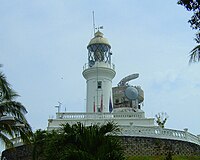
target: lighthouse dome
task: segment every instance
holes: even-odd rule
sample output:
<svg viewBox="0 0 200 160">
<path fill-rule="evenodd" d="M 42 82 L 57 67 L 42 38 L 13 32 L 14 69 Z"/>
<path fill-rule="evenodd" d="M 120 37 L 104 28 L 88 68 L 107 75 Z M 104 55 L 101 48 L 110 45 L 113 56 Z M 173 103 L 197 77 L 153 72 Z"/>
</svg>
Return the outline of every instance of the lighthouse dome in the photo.
<svg viewBox="0 0 200 160">
<path fill-rule="evenodd" d="M 110 49 L 111 47 L 107 39 L 103 37 L 103 33 L 99 31 L 98 30 L 95 34 L 95 37 L 91 39 L 88 45 L 88 47 L 95 44 L 104 44 L 109 46 Z"/>
<path fill-rule="evenodd" d="M 93 65 L 97 62 L 104 62 L 106 64 L 110 65 L 111 63 L 111 54 L 112 56 L 111 50 L 110 52 L 111 47 L 107 39 L 103 37 L 103 33 L 99 31 L 97 31 L 94 36 L 95 37 L 91 39 L 87 47 L 88 51 L 88 63 L 90 67 L 95 66 Z"/>
</svg>

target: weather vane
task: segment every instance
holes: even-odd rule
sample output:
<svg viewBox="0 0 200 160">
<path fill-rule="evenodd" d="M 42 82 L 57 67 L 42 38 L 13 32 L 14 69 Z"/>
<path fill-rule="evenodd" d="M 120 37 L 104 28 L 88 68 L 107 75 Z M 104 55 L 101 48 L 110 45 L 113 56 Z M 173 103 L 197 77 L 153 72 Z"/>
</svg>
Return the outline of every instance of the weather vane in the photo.
<svg viewBox="0 0 200 160">
<path fill-rule="evenodd" d="M 92 12 L 93 14 L 93 27 L 94 33 L 95 35 L 95 31 L 98 30 L 103 29 L 103 26 L 96 27 L 95 24 L 95 18 L 94 11 Z"/>
</svg>

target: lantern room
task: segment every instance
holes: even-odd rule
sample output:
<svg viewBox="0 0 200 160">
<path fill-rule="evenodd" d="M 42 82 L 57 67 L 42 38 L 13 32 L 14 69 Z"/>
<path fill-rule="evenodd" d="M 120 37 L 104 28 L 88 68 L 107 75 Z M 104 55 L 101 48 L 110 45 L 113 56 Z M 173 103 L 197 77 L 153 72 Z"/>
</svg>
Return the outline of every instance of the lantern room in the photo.
<svg viewBox="0 0 200 160">
<path fill-rule="evenodd" d="M 104 62 L 110 64 L 111 64 L 111 54 L 112 56 L 111 50 L 110 52 L 111 47 L 107 39 L 103 37 L 103 33 L 99 31 L 97 31 L 94 38 L 92 38 L 87 47 L 88 51 L 88 61 L 89 67 L 91 67 L 97 62 Z"/>
</svg>

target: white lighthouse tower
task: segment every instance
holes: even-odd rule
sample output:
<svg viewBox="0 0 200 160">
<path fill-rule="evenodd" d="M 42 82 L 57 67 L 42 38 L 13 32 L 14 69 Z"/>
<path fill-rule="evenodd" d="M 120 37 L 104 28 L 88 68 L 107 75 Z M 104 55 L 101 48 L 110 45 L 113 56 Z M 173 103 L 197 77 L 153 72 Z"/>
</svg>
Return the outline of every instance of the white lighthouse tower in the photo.
<svg viewBox="0 0 200 160">
<path fill-rule="evenodd" d="M 102 112 L 104 113 L 112 111 L 111 106 L 112 108 L 112 80 L 114 77 L 116 73 L 114 69 L 114 65 L 111 62 L 111 58 L 112 54 L 110 50 L 112 48 L 111 47 L 107 39 L 103 37 L 103 33 L 98 30 L 94 35 L 94 38 L 91 39 L 87 47 L 88 51 L 88 63 L 84 66 L 83 75 L 86 80 L 87 85 L 86 104 L 86 113 Z"/>
</svg>

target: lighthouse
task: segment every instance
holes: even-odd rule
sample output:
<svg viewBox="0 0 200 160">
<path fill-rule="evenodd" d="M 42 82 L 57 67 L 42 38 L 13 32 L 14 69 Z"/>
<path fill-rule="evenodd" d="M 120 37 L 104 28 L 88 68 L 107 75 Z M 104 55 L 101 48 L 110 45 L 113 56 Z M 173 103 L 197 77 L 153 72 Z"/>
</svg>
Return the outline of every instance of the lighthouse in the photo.
<svg viewBox="0 0 200 160">
<path fill-rule="evenodd" d="M 63 112 L 58 111 L 56 114 L 56 118 L 50 118 L 48 125 L 48 130 L 57 129 L 62 123 L 68 123 L 72 125 L 78 122 L 82 123 L 86 126 L 91 126 L 89 125 L 96 124 L 101 125 L 108 121 L 113 121 L 118 124 L 123 131 L 123 135 L 129 135 L 144 136 L 148 135 L 150 133 L 151 129 L 155 127 L 154 122 L 154 118 L 145 118 L 145 112 L 142 110 L 144 98 L 144 93 L 141 87 L 133 85 L 129 82 L 139 77 L 139 73 L 132 74 L 125 77 L 119 82 L 117 86 L 113 87 L 112 85 L 112 81 L 116 74 L 114 65 L 112 62 L 112 57 L 111 46 L 107 39 L 104 37 L 103 33 L 98 30 L 94 34 L 94 36 L 89 42 L 87 46 L 87 61 L 83 67 L 83 71 L 82 74 L 86 81 L 86 112 Z M 160 132 L 156 130 L 151 133 L 156 133 Z"/>
<path fill-rule="evenodd" d="M 111 60 L 112 55 L 111 50 L 111 46 L 108 41 L 104 36 L 103 33 L 98 30 L 94 35 L 94 36 L 90 41 L 87 47 L 88 53 L 88 62 L 84 65 L 83 72 L 82 71 L 83 76 L 86 80 L 87 87 L 86 88 L 86 112 L 89 113 L 103 113 L 112 112 L 112 80 L 115 76 L 116 73 L 114 69 L 114 65 Z"/>
</svg>

